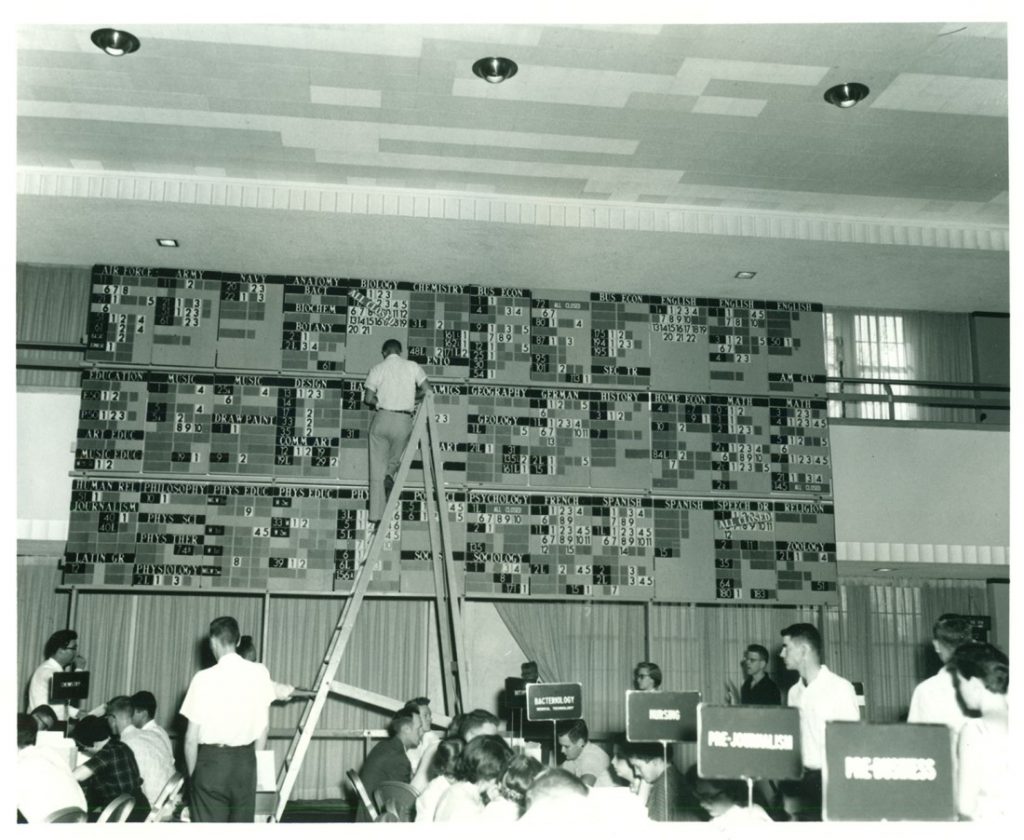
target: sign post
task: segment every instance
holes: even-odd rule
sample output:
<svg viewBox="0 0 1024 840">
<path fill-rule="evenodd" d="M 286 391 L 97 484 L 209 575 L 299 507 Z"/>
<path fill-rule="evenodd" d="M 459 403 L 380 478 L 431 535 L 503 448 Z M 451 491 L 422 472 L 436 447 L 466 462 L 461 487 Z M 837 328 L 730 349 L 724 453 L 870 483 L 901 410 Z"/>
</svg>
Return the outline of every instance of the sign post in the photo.
<svg viewBox="0 0 1024 840">
<path fill-rule="evenodd" d="M 550 720 L 552 724 L 552 748 L 551 763 L 555 763 L 558 749 L 557 736 L 557 720 L 574 720 L 582 718 L 582 685 L 578 683 L 530 683 L 526 685 L 526 706 L 527 720 L 532 721 Z"/>
<path fill-rule="evenodd" d="M 827 821 L 898 820 L 948 821 L 956 818 L 954 794 L 952 747 L 948 729 L 940 724 L 869 724 L 850 722 L 828 722 L 826 726 L 825 748 L 826 760 L 823 769 L 823 819 Z"/>
</svg>

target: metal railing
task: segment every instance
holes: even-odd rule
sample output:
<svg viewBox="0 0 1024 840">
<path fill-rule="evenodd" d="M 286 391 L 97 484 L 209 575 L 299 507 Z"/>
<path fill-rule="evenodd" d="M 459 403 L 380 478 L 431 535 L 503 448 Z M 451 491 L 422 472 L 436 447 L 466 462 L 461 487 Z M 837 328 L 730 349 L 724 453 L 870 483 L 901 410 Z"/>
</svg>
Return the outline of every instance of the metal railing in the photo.
<svg viewBox="0 0 1024 840">
<path fill-rule="evenodd" d="M 962 383 L 925 380 L 842 377 L 826 377 L 826 387 L 831 417 L 848 418 L 847 407 L 862 404 L 884 405 L 886 417 L 865 417 L 860 419 L 869 420 L 901 421 L 895 408 L 899 405 L 912 405 L 920 408 L 963 410 L 975 413 L 975 422 L 985 422 L 989 412 L 1005 412 L 1007 419 L 1010 408 L 1010 386 L 976 383 Z M 955 396 L 920 393 L 895 393 L 894 388 L 937 390 L 945 392 L 958 392 Z M 847 392 L 849 386 L 856 387 L 867 386 L 882 389 L 882 393 L 874 392 Z M 929 422 L 928 416 L 909 418 L 916 422 Z"/>
</svg>

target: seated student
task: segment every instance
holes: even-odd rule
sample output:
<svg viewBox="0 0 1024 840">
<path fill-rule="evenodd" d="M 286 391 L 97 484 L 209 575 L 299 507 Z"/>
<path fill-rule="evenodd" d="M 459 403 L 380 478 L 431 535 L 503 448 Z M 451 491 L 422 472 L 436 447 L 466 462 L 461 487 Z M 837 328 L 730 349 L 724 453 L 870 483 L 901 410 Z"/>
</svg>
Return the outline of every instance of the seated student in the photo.
<svg viewBox="0 0 1024 840">
<path fill-rule="evenodd" d="M 407 751 L 407 756 L 413 769 L 411 784 L 418 792 L 422 791 L 428 782 L 427 773 L 431 759 L 441 739 L 441 734 L 431 729 L 433 721 L 429 698 L 421 696 L 409 700 L 406 704 L 407 708 L 420 716 L 422 735 L 420 745 Z"/>
<path fill-rule="evenodd" d="M 699 778 L 695 764 L 688 771 L 685 777 L 701 806 L 708 814 L 713 822 L 723 825 L 750 825 L 760 823 L 771 823 L 772 819 L 764 809 L 757 803 L 748 804 L 748 792 L 746 783 L 741 780 L 724 780 Z"/>
<path fill-rule="evenodd" d="M 1009 738 L 1008 705 L 1009 664 L 1006 656 L 992 645 L 985 643 L 966 643 L 957 648 L 947 666 L 953 673 L 958 693 L 966 708 L 980 713 L 980 717 L 968 719 L 960 730 L 958 742 L 958 775 L 957 794 L 958 810 L 962 818 L 973 820 L 1004 820 L 1015 813 L 1014 798 L 1017 792 L 1011 767 L 1012 746 Z"/>
<path fill-rule="evenodd" d="M 513 755 L 512 750 L 499 735 L 478 735 L 468 743 L 456 763 L 455 773 L 456 781 L 442 796 L 435 811 L 434 822 L 452 822 L 471 821 L 480 818 L 488 801 L 498 795 L 499 783 Z"/>
<path fill-rule="evenodd" d="M 628 743 L 625 738 L 625 733 L 616 736 L 612 741 L 612 754 L 610 758 L 610 775 L 613 785 L 625 787 L 633 794 L 639 794 L 641 780 L 632 769 L 628 759 Z"/>
<path fill-rule="evenodd" d="M 432 756 L 427 769 L 427 784 L 416 800 L 416 822 L 433 822 L 437 805 L 441 797 L 456 779 L 455 774 L 456 763 L 464 748 L 465 744 L 460 738 L 454 737 L 444 739 L 439 743 Z"/>
<path fill-rule="evenodd" d="M 155 720 L 157 705 L 155 696 L 147 690 L 139 690 L 130 697 L 131 707 L 131 719 L 134 726 L 145 732 L 155 734 L 164 746 L 167 753 L 173 755 L 172 746 L 168 734 Z"/>
<path fill-rule="evenodd" d="M 635 774 L 650 786 L 650 793 L 647 800 L 648 816 L 653 821 L 698 821 L 703 819 L 703 814 L 695 797 L 674 765 L 665 761 L 662 745 L 657 743 L 628 743 L 626 747 L 628 760 Z"/>
<path fill-rule="evenodd" d="M 498 792 L 500 795 L 494 798 L 486 805 L 482 816 L 485 820 L 500 822 L 514 822 L 520 818 L 525 807 L 525 794 L 539 774 L 546 769 L 537 759 L 524 754 L 513 757 L 501 779 Z"/>
<path fill-rule="evenodd" d="M 74 777 L 81 785 L 89 806 L 89 817 L 92 822 L 110 802 L 122 794 L 127 793 L 134 797 L 136 803 L 128 822 L 142 822 L 149 813 L 149 803 L 143 792 L 141 774 L 132 750 L 117 737 L 112 737 L 112 731 L 105 720 L 88 715 L 80 720 L 74 731 L 74 738 L 82 752 L 90 757 L 73 771 Z"/>
<path fill-rule="evenodd" d="M 39 731 L 47 731 L 51 730 L 55 727 L 57 720 L 57 716 L 52 707 L 46 704 L 42 704 L 33 709 L 30 713 L 31 717 L 35 720 Z"/>
<path fill-rule="evenodd" d="M 19 815 L 28 823 L 43 822 L 46 817 L 55 811 L 69 807 L 77 807 L 85 811 L 87 807 L 86 799 L 67 764 L 53 751 L 36 746 L 37 722 L 31 715 L 19 713 L 17 717 L 17 738 L 18 752 L 15 773 L 17 808 Z"/>
<path fill-rule="evenodd" d="M 106 704 L 107 720 L 115 734 L 132 750 L 142 776 L 142 787 L 148 801 L 154 802 L 175 771 L 173 756 L 169 748 L 155 731 L 137 728 L 132 721 L 132 700 L 126 696 L 119 696 L 112 699 Z"/>
<path fill-rule="evenodd" d="M 597 783 L 610 786 L 612 782 L 608 771 L 610 760 L 608 754 L 600 747 L 589 741 L 589 733 L 586 721 L 579 719 L 572 721 L 560 721 L 556 728 L 558 744 L 565 759 L 561 766 L 565 770 L 574 774 L 592 788 Z"/>
<path fill-rule="evenodd" d="M 462 715 L 459 720 L 457 735 L 467 744 L 479 735 L 497 735 L 499 731 L 500 721 L 493 713 L 483 709 L 475 709 Z"/>
<path fill-rule="evenodd" d="M 390 737 L 376 744 L 367 756 L 359 772 L 359 776 L 371 800 L 378 786 L 385 781 L 396 781 L 408 784 L 411 778 L 412 769 L 406 756 L 407 749 L 418 744 L 421 736 L 420 718 L 405 707 L 394 715 L 389 726 Z M 370 822 L 370 814 L 361 802 L 356 817 L 357 822 Z"/>
</svg>

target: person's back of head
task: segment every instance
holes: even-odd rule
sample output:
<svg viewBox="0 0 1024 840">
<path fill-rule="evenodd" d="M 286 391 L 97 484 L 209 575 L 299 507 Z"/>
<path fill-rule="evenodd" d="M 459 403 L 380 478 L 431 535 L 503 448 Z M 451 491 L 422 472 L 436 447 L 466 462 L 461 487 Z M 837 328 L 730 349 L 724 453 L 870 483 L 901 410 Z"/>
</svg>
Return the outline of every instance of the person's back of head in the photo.
<svg viewBox="0 0 1024 840">
<path fill-rule="evenodd" d="M 383 356 L 396 355 L 401 354 L 403 347 L 401 342 L 396 339 L 388 339 L 383 343 L 381 351 Z"/>
<path fill-rule="evenodd" d="M 451 737 L 440 741 L 428 765 L 427 772 L 427 780 L 429 781 L 439 776 L 454 778 L 455 774 L 457 761 L 464 749 L 466 743 L 457 737 Z"/>
<path fill-rule="evenodd" d="M 57 717 L 55 712 L 52 707 L 46 704 L 42 704 L 33 709 L 29 714 L 35 721 L 39 731 L 47 731 L 51 729 L 56 725 Z"/>
<path fill-rule="evenodd" d="M 18 713 L 17 718 L 17 744 L 19 750 L 35 744 L 38 730 L 38 726 L 35 719 L 32 715 L 23 713 Z"/>
<path fill-rule="evenodd" d="M 72 736 L 79 748 L 84 749 L 92 748 L 96 744 L 107 740 L 111 735 L 110 728 L 105 720 L 92 715 L 87 715 L 79 719 L 75 726 Z"/>
<path fill-rule="evenodd" d="M 541 762 L 529 755 L 519 754 L 512 758 L 501 780 L 501 789 L 502 795 L 522 808 L 525 804 L 525 794 L 540 773 L 544 772 L 545 768 Z"/>
<path fill-rule="evenodd" d="M 997 648 L 987 643 L 971 642 L 958 646 L 946 668 L 966 679 L 978 678 L 987 690 L 996 694 L 1007 694 L 1009 682 L 1009 661 L 1005 654 Z"/>
<path fill-rule="evenodd" d="M 464 714 L 459 723 L 458 736 L 468 744 L 473 738 L 480 734 L 496 734 L 500 726 L 498 718 L 492 713 L 483 709 L 475 709 Z"/>
<path fill-rule="evenodd" d="M 575 820 L 582 816 L 589 792 L 587 786 L 574 775 L 561 768 L 551 768 L 538 775 L 525 794 L 525 812 L 533 821 L 562 820 Z"/>
<path fill-rule="evenodd" d="M 214 619 L 210 624 L 209 634 L 212 639 L 216 639 L 222 643 L 230 647 L 236 647 L 240 639 L 240 632 L 238 623 L 236 619 L 230 616 L 224 616 Z"/>
<path fill-rule="evenodd" d="M 933 647 L 943 664 L 947 663 L 958 646 L 973 641 L 973 637 L 969 621 L 963 616 L 951 613 L 947 613 L 940 616 L 933 625 Z"/>
<path fill-rule="evenodd" d="M 467 743 L 456 763 L 455 776 L 458 780 L 474 783 L 482 781 L 497 781 L 501 779 L 513 755 L 513 751 L 499 735 L 479 735 Z"/>
<path fill-rule="evenodd" d="M 155 696 L 149 691 L 145 690 L 140 690 L 131 695 L 131 701 L 133 720 L 140 719 L 144 716 L 143 723 L 155 719 L 157 704 Z"/>
</svg>

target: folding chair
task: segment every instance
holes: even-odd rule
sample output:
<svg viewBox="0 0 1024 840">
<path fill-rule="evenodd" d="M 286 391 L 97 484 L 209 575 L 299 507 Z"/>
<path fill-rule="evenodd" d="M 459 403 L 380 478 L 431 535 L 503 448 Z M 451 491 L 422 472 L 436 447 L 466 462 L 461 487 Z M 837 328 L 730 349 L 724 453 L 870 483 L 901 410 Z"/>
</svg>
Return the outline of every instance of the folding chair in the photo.
<svg viewBox="0 0 1024 840">
<path fill-rule="evenodd" d="M 70 806 L 55 811 L 46 816 L 43 821 L 47 823 L 83 823 L 87 821 L 87 812 L 76 806 Z"/>
<path fill-rule="evenodd" d="M 167 821 L 176 806 L 178 796 L 184 785 L 184 775 L 176 770 L 165 784 L 152 804 L 151 810 L 144 822 L 160 822 Z"/>
<path fill-rule="evenodd" d="M 414 818 L 415 806 L 417 791 L 409 784 L 397 781 L 385 781 L 380 783 L 374 793 L 374 799 L 380 812 L 390 811 L 398 817 L 398 821 L 405 822 L 412 822 Z"/>
<path fill-rule="evenodd" d="M 346 773 L 347 778 L 359 797 L 371 820 L 375 822 L 378 820 L 379 813 L 361 780 L 358 774 L 354 769 L 350 769 Z"/>
<path fill-rule="evenodd" d="M 97 823 L 122 823 L 126 822 L 132 811 L 135 806 L 135 799 L 131 794 L 125 793 L 117 797 L 109 803 L 100 814 Z"/>
</svg>

